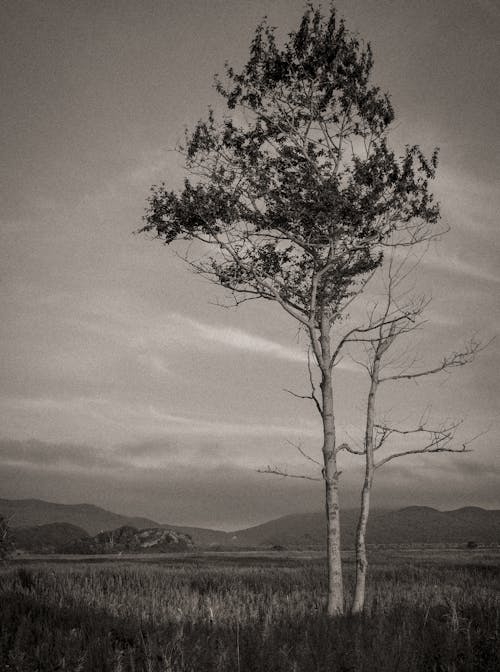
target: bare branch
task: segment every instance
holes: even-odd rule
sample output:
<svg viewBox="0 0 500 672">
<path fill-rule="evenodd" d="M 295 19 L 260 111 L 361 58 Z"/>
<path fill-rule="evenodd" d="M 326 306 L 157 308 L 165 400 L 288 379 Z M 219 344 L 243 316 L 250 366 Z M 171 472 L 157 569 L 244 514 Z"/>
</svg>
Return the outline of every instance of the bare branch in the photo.
<svg viewBox="0 0 500 672">
<path fill-rule="evenodd" d="M 303 395 L 296 393 L 293 391 L 283 387 L 283 391 L 288 393 L 294 397 L 296 398 L 309 400 L 313 400 L 315 401 L 313 396 L 311 395 Z"/>
<path fill-rule="evenodd" d="M 307 359 L 309 379 L 311 388 L 311 395 L 315 402 L 318 411 L 321 416 L 322 414 L 322 405 L 316 394 L 316 387 L 314 383 L 313 372 L 312 372 L 310 352 L 310 348 L 308 348 L 307 353 Z"/>
<path fill-rule="evenodd" d="M 471 452 L 466 446 L 466 444 L 462 444 L 462 446 L 458 448 L 443 446 L 434 446 L 431 444 L 420 449 L 415 449 L 392 454 L 374 464 L 376 470 L 388 462 L 394 459 L 414 454 L 420 454 L 424 453 L 427 454 L 432 453 L 432 454 L 444 452 L 453 453 L 460 453 Z"/>
<path fill-rule="evenodd" d="M 366 451 L 364 449 L 362 450 L 357 450 L 353 448 L 348 444 L 344 442 L 337 448 L 337 452 L 340 452 L 344 450 L 352 454 L 359 455 L 365 455 Z"/>
<path fill-rule="evenodd" d="M 373 426 L 382 431 L 388 431 L 391 433 L 401 435 L 406 435 L 422 433 L 433 435 L 450 435 L 450 433 L 454 431 L 463 424 L 463 420 L 460 420 L 445 426 L 435 429 L 429 428 L 422 424 L 419 424 L 416 428 L 408 429 L 402 429 L 386 426 L 388 425 L 376 424 Z"/>
<path fill-rule="evenodd" d="M 305 395 L 299 394 L 291 390 L 285 388 L 284 391 L 299 399 L 304 399 L 313 401 L 320 415 L 322 415 L 322 409 L 321 404 L 318 398 L 315 393 L 316 388 L 315 387 L 312 375 L 310 360 L 310 349 L 308 349 L 308 365 L 309 377 L 312 390 L 310 395 Z"/>
<path fill-rule="evenodd" d="M 449 232 L 451 227 L 447 225 L 438 231 L 432 231 L 431 227 L 405 225 L 407 226 L 400 226 L 395 228 L 398 233 L 405 232 L 409 237 L 398 240 L 393 239 L 380 242 L 381 247 L 392 248 L 402 248 L 409 247 L 413 248 L 417 245 L 424 243 L 429 243 L 438 240 L 444 235 Z"/>
<path fill-rule="evenodd" d="M 459 453 L 470 452 L 469 445 L 486 432 L 483 432 L 457 446 L 450 445 L 454 439 L 457 428 L 461 425 L 463 421 L 457 421 L 437 429 L 428 428 L 422 425 L 412 429 L 405 430 L 384 425 L 376 425 L 376 427 L 381 433 L 381 438 L 377 446 L 380 447 L 385 439 L 394 434 L 405 436 L 419 434 L 427 435 L 429 438 L 427 442 L 423 447 L 410 449 L 393 453 L 381 459 L 373 465 L 377 469 L 393 459 L 410 455 L 448 452 L 449 453 Z"/>
<path fill-rule="evenodd" d="M 308 480 L 313 481 L 320 481 L 324 480 L 323 477 L 315 477 L 306 475 L 296 474 L 291 474 L 275 467 L 268 466 L 264 469 L 257 469 L 256 472 L 263 474 L 277 475 L 277 476 Z"/>
<path fill-rule="evenodd" d="M 287 439 L 287 443 L 296 449 L 303 457 L 317 465 L 321 467 L 323 466 L 322 463 L 321 463 L 313 458 L 304 451 L 299 444 L 295 444 Z"/>
<path fill-rule="evenodd" d="M 421 371 L 399 374 L 380 378 L 380 382 L 400 380 L 410 380 L 432 375 L 442 372 L 446 372 L 453 368 L 460 367 L 473 361 L 476 355 L 487 347 L 488 344 L 484 345 L 477 341 L 471 339 L 465 348 L 459 352 L 454 352 L 444 357 L 441 363 L 436 367 Z"/>
</svg>

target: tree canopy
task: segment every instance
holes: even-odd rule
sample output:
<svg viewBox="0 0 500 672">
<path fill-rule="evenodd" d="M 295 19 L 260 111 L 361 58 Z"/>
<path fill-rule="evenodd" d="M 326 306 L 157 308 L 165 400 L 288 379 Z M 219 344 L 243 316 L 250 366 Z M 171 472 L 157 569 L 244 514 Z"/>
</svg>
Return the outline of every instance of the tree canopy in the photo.
<svg viewBox="0 0 500 672">
<path fill-rule="evenodd" d="M 227 104 L 228 114 L 218 121 L 213 111 L 186 136 L 182 148 L 190 175 L 180 192 L 169 191 L 164 184 L 153 187 L 142 231 L 153 231 L 166 243 L 197 239 L 210 245 L 210 255 L 189 261 L 201 272 L 244 299 L 256 296 L 279 302 L 293 316 L 309 327 L 318 328 L 326 310 L 331 325 L 338 319 L 347 300 L 361 288 L 367 275 L 381 264 L 385 245 L 406 244 L 429 237 L 440 211 L 429 190 L 429 182 L 435 175 L 437 152 L 428 161 L 417 146 L 407 146 L 399 157 L 388 147 L 387 132 L 395 116 L 389 97 L 371 82 L 373 61 L 371 48 L 348 30 L 333 8 L 326 19 L 318 8 L 308 7 L 296 32 L 292 32 L 283 46 L 279 47 L 274 30 L 264 21 L 258 27 L 251 45 L 249 61 L 239 73 L 227 65 L 225 81 L 216 78 L 216 88 Z"/>
</svg>

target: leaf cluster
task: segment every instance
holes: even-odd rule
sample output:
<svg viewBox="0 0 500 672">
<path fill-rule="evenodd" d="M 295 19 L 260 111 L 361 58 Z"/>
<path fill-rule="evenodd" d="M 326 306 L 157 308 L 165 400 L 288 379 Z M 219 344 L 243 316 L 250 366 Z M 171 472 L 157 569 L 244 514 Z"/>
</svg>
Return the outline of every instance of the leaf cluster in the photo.
<svg viewBox="0 0 500 672">
<path fill-rule="evenodd" d="M 190 175 L 179 192 L 168 190 L 165 184 L 152 187 L 142 231 L 153 231 L 166 243 L 196 239 L 209 246 L 209 258 L 190 260 L 197 270 L 233 292 L 275 300 L 304 323 L 317 327 L 326 313 L 331 323 L 338 319 L 348 299 L 362 287 L 364 278 L 382 263 L 384 245 L 412 243 L 426 238 L 439 217 L 439 209 L 428 188 L 437 166 L 437 151 L 428 162 L 417 146 L 408 146 L 399 158 L 388 146 L 387 133 L 395 114 L 388 96 L 370 83 L 373 64 L 372 50 L 350 32 L 332 7 L 328 18 L 312 6 L 305 11 L 298 29 L 290 34 L 285 44 L 279 47 L 274 30 L 264 20 L 256 30 L 247 63 L 239 73 L 227 65 L 225 82 L 216 78 L 216 89 L 226 102 L 229 114 L 218 121 L 212 111 L 189 132 L 181 149 Z"/>
</svg>

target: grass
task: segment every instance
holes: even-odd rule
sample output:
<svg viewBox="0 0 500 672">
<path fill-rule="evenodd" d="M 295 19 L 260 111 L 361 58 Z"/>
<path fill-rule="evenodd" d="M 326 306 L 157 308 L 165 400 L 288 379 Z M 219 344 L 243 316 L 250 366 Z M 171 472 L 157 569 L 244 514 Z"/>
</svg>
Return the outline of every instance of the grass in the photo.
<svg viewBox="0 0 500 672">
<path fill-rule="evenodd" d="M 51 672 L 58 670 L 98 672 L 158 671 L 183 672 L 309 672 L 455 672 L 464 671 L 491 672 L 500 670 L 500 573 L 497 560 L 475 554 L 462 557 L 423 556 L 420 561 L 395 551 L 392 556 L 380 553 L 372 561 L 366 614 L 329 620 L 323 614 L 326 580 L 323 558 L 279 554 L 269 557 L 250 555 L 191 556 L 90 562 L 19 561 L 5 564 L 0 572 L 0 671 Z M 352 593 L 353 563 L 346 563 L 346 593 Z"/>
</svg>

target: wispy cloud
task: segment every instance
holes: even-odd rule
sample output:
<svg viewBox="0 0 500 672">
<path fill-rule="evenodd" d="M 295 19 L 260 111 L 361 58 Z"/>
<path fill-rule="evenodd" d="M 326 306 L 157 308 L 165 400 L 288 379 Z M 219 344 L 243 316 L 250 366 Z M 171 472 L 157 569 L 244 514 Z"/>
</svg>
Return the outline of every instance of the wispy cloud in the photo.
<svg viewBox="0 0 500 672">
<path fill-rule="evenodd" d="M 107 450 L 97 448 L 87 445 L 81 445 L 70 443 L 52 443 L 35 440 L 28 440 L 24 441 L 7 439 L 0 439 L 0 463 L 4 466 L 19 467 L 17 468 L 30 467 L 38 469 L 44 469 L 69 470 L 74 472 L 116 469 L 122 460 L 116 455 Z"/>
<path fill-rule="evenodd" d="M 500 283 L 500 274 L 490 270 L 479 264 L 475 265 L 467 262 L 455 254 L 447 252 L 439 253 L 433 252 L 424 257 L 422 264 L 424 267 L 433 268 L 437 270 L 455 275 L 460 276 L 464 279 L 470 278 L 489 283 Z"/>
<path fill-rule="evenodd" d="M 98 296 L 94 305 L 90 305 L 77 316 L 71 318 L 72 323 L 99 336 L 111 339 L 128 348 L 135 350 L 144 361 L 156 371 L 173 373 L 168 364 L 168 354 L 188 346 L 197 351 L 217 351 L 224 356 L 228 351 L 243 352 L 258 356 L 281 360 L 306 366 L 307 358 L 305 342 L 292 347 L 249 331 L 224 324 L 215 324 L 202 321 L 191 316 L 174 311 L 163 313 L 149 313 L 146 318 L 137 312 L 137 306 L 128 303 L 127 299 L 119 295 L 111 296 Z M 338 368 L 358 371 L 347 358 L 339 363 Z"/>
<path fill-rule="evenodd" d="M 34 416 L 38 415 L 45 420 L 52 415 L 64 417 L 70 428 L 77 420 L 79 425 L 91 422 L 107 430 L 108 439 L 107 444 L 125 440 L 131 437 L 175 436 L 216 438 L 221 437 L 258 438 L 317 437 L 319 430 L 319 424 L 309 421 L 302 421 L 294 425 L 238 421 L 231 422 L 221 419 L 204 417 L 200 414 L 185 415 L 168 412 L 152 404 L 132 404 L 119 400 L 88 397 L 81 397 L 72 399 L 56 398 L 8 398 L 0 399 L 0 407 L 8 418 L 12 414 L 25 412 Z M 33 417 L 33 427 L 37 426 Z M 48 431 L 45 426 L 44 435 Z"/>
<path fill-rule="evenodd" d="M 289 361 L 302 363 L 306 362 L 306 355 L 298 349 L 288 347 L 273 341 L 239 329 L 230 327 L 210 325 L 181 315 L 172 315 L 186 329 L 185 333 L 194 333 L 206 343 L 216 344 L 225 348 L 232 348 L 266 356 L 275 357 Z"/>
<path fill-rule="evenodd" d="M 146 320 L 137 310 L 137 306 L 132 304 L 123 296 L 117 294 L 108 296 L 99 296 L 86 307 L 80 307 L 78 314 L 68 318 L 75 324 L 98 335 L 109 338 L 140 351 L 143 355 L 152 346 L 155 350 L 155 355 L 149 355 L 151 365 L 158 369 L 166 366 L 156 349 L 169 350 L 179 345 L 193 345 L 198 349 L 219 349 L 225 353 L 228 349 L 247 352 L 297 363 L 306 363 L 306 352 L 299 346 L 291 347 L 242 329 L 226 325 L 208 323 L 175 311 L 158 314 L 148 313 Z"/>
</svg>

